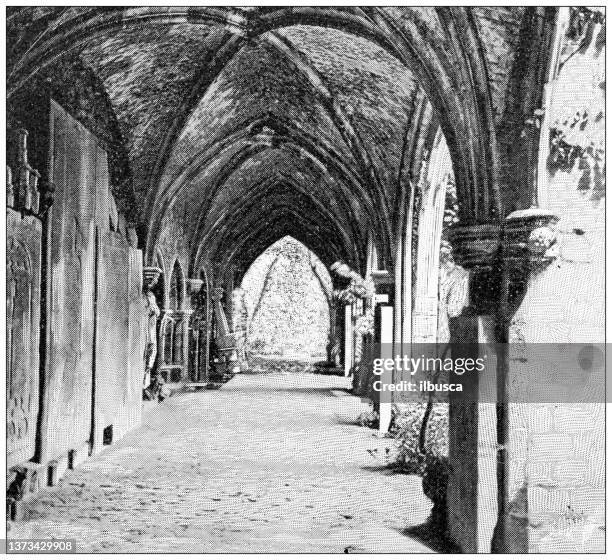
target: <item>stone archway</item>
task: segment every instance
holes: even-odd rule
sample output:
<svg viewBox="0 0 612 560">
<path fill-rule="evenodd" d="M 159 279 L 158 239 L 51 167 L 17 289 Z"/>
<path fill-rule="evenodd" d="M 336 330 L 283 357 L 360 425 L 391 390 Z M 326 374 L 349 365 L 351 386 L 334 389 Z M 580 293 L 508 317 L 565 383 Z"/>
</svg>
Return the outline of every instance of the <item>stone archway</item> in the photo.
<svg viewBox="0 0 612 560">
<path fill-rule="evenodd" d="M 11 84 L 16 89 L 23 87 L 29 78 L 56 57 L 61 56 L 91 39 L 117 29 L 130 29 L 132 25 L 144 26 L 199 25 L 214 26 L 224 22 L 233 33 L 220 33 L 216 38 L 215 56 L 204 61 L 208 70 L 197 74 L 209 78 L 196 82 L 183 98 L 178 112 L 159 145 L 155 168 L 145 174 L 150 187 L 157 188 L 178 136 L 192 113 L 194 105 L 210 87 L 211 83 L 241 49 L 245 42 L 272 33 L 271 40 L 291 58 L 291 48 L 273 34 L 277 30 L 297 26 L 319 26 L 336 29 L 373 42 L 412 70 L 431 101 L 449 144 L 462 203 L 461 212 L 464 223 L 487 223 L 501 218 L 497 176 L 499 164 L 489 79 L 479 29 L 484 14 L 465 8 L 408 9 L 405 14 L 381 8 L 356 8 L 342 9 L 298 7 L 290 10 L 283 8 L 262 11 L 231 8 L 177 8 L 169 11 L 153 9 L 89 9 L 73 21 L 69 15 L 62 20 L 61 31 L 55 29 L 30 49 L 26 48 L 37 38 L 24 32 L 19 38 Z M 374 230 L 384 261 L 393 262 L 393 251 L 390 224 L 383 221 Z M 386 204 L 378 189 L 374 168 L 368 164 L 366 154 L 363 169 L 366 186 L 371 191 L 376 207 L 385 209 Z M 340 130 L 349 132 L 349 143 L 359 154 L 359 137 L 350 135 L 351 123 L 336 112 Z M 457 90 L 459 82 L 470 90 L 466 96 Z M 145 210 L 144 221 L 160 222 Z M 157 196 L 149 196 L 148 209 L 156 204 Z M 156 244 L 153 238 L 147 242 L 148 252 Z M 55 16 L 52 12 L 46 16 L 52 21 Z M 299 59 L 294 58 L 296 66 L 300 67 Z"/>
<path fill-rule="evenodd" d="M 331 332 L 330 321 L 330 308 L 334 305 L 331 280 L 322 262 L 304 245 L 290 236 L 285 236 L 271 245 L 250 265 L 242 278 L 241 287 L 245 294 L 248 308 L 248 333 L 247 346 L 250 354 L 315 362 L 326 361 Z"/>
</svg>

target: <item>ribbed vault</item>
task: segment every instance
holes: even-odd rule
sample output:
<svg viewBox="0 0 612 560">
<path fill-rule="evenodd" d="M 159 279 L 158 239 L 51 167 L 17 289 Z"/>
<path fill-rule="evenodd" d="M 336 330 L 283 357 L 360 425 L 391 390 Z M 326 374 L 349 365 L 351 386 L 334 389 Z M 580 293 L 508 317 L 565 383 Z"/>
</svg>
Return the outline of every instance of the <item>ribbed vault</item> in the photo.
<svg viewBox="0 0 612 560">
<path fill-rule="evenodd" d="M 517 8 L 500 23 L 493 21 L 495 14 L 470 8 L 323 8 L 317 7 L 193 8 L 13 8 L 9 13 L 9 96 L 27 86 L 33 76 L 65 57 L 77 55 L 101 79 L 115 112 L 128 153 L 139 210 L 134 217 L 150 262 L 160 241 L 170 235 L 185 239 L 190 268 L 197 269 L 203 262 L 246 265 L 280 235 L 293 235 L 329 262 L 342 258 L 359 268 L 368 234 L 372 233 L 385 263 L 392 260 L 395 231 L 412 173 L 414 162 L 406 162 L 405 154 L 418 153 L 414 111 L 424 92 L 447 139 L 457 183 L 463 222 L 488 222 L 501 216 L 495 118 L 504 111 L 508 69 L 513 58 L 523 11 Z"/>
</svg>

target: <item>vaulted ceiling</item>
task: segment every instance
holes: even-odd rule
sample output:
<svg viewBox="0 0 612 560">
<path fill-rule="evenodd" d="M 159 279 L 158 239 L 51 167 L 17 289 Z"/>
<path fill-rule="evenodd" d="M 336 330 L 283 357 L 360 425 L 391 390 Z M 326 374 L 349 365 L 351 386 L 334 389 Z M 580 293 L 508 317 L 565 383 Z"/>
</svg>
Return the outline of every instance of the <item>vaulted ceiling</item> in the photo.
<svg viewBox="0 0 612 560">
<path fill-rule="evenodd" d="M 477 158 L 490 152 L 487 135 L 504 108 L 507 82 L 516 48 L 524 9 L 344 8 L 38 8 L 8 9 L 9 94 L 26 86 L 31 76 L 69 54 L 78 56 L 101 80 L 117 119 L 129 158 L 140 222 L 146 226 L 148 251 L 168 229 L 166 221 L 181 219 L 191 258 L 232 259 L 248 264 L 268 245 L 288 233 L 309 245 L 328 264 L 339 257 L 356 264 L 363 254 L 370 231 L 385 250 L 393 231 L 393 222 L 407 179 L 402 173 L 413 137 L 418 98 L 429 97 L 437 120 L 424 128 L 441 125 L 453 156 L 459 190 L 476 220 L 495 207 L 494 169 L 482 169 Z"/>
</svg>

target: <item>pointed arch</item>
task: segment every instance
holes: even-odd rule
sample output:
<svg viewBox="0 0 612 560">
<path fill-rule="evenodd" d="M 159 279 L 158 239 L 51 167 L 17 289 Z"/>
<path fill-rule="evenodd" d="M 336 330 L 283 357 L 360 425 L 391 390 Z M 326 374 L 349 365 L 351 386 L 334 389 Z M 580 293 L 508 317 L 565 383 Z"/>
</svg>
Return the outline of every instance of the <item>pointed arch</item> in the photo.
<svg viewBox="0 0 612 560">
<path fill-rule="evenodd" d="M 185 277 L 180 263 L 178 258 L 176 258 L 173 265 L 169 283 L 168 296 L 168 308 L 174 311 L 180 310 L 184 308 L 185 296 Z"/>
</svg>

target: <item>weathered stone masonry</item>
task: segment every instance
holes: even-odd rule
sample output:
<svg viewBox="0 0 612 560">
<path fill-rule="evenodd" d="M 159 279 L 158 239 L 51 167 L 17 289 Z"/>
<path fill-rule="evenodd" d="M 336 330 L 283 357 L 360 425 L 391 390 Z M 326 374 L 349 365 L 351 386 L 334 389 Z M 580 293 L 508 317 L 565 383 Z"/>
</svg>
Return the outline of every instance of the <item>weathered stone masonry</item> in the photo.
<svg viewBox="0 0 612 560">
<path fill-rule="evenodd" d="M 226 352 L 216 366 L 232 373 L 243 359 L 232 353 L 232 326 L 240 323 L 231 295 L 255 259 L 269 246 L 288 234 L 310 248 L 327 268 L 347 267 L 369 287 L 348 303 L 337 298 L 332 313 L 337 341 L 334 360 L 341 358 L 357 392 L 368 393 L 367 368 L 373 341 L 387 340 L 401 353 L 414 341 L 438 341 L 461 335 L 464 342 L 603 342 L 604 131 L 604 14 L 584 8 L 464 7 L 229 8 L 225 7 L 33 7 L 8 9 L 7 19 L 9 140 L 7 154 L 8 447 L 11 482 L 25 472 L 24 489 L 32 492 L 121 436 L 141 419 L 143 387 L 159 374 L 168 384 L 207 383 L 215 373 L 213 355 Z M 499 415 L 486 403 L 467 409 L 451 405 L 447 536 L 464 551 L 546 551 L 579 546 L 557 529 L 571 510 L 596 542 L 602 534 L 603 496 L 601 405 L 582 410 L 568 405 L 504 405 Z M 521 375 L 521 366 L 499 355 L 502 384 Z M 377 403 L 383 433 L 391 420 L 391 405 Z M 347 288 L 334 275 L 335 289 Z"/>
</svg>

